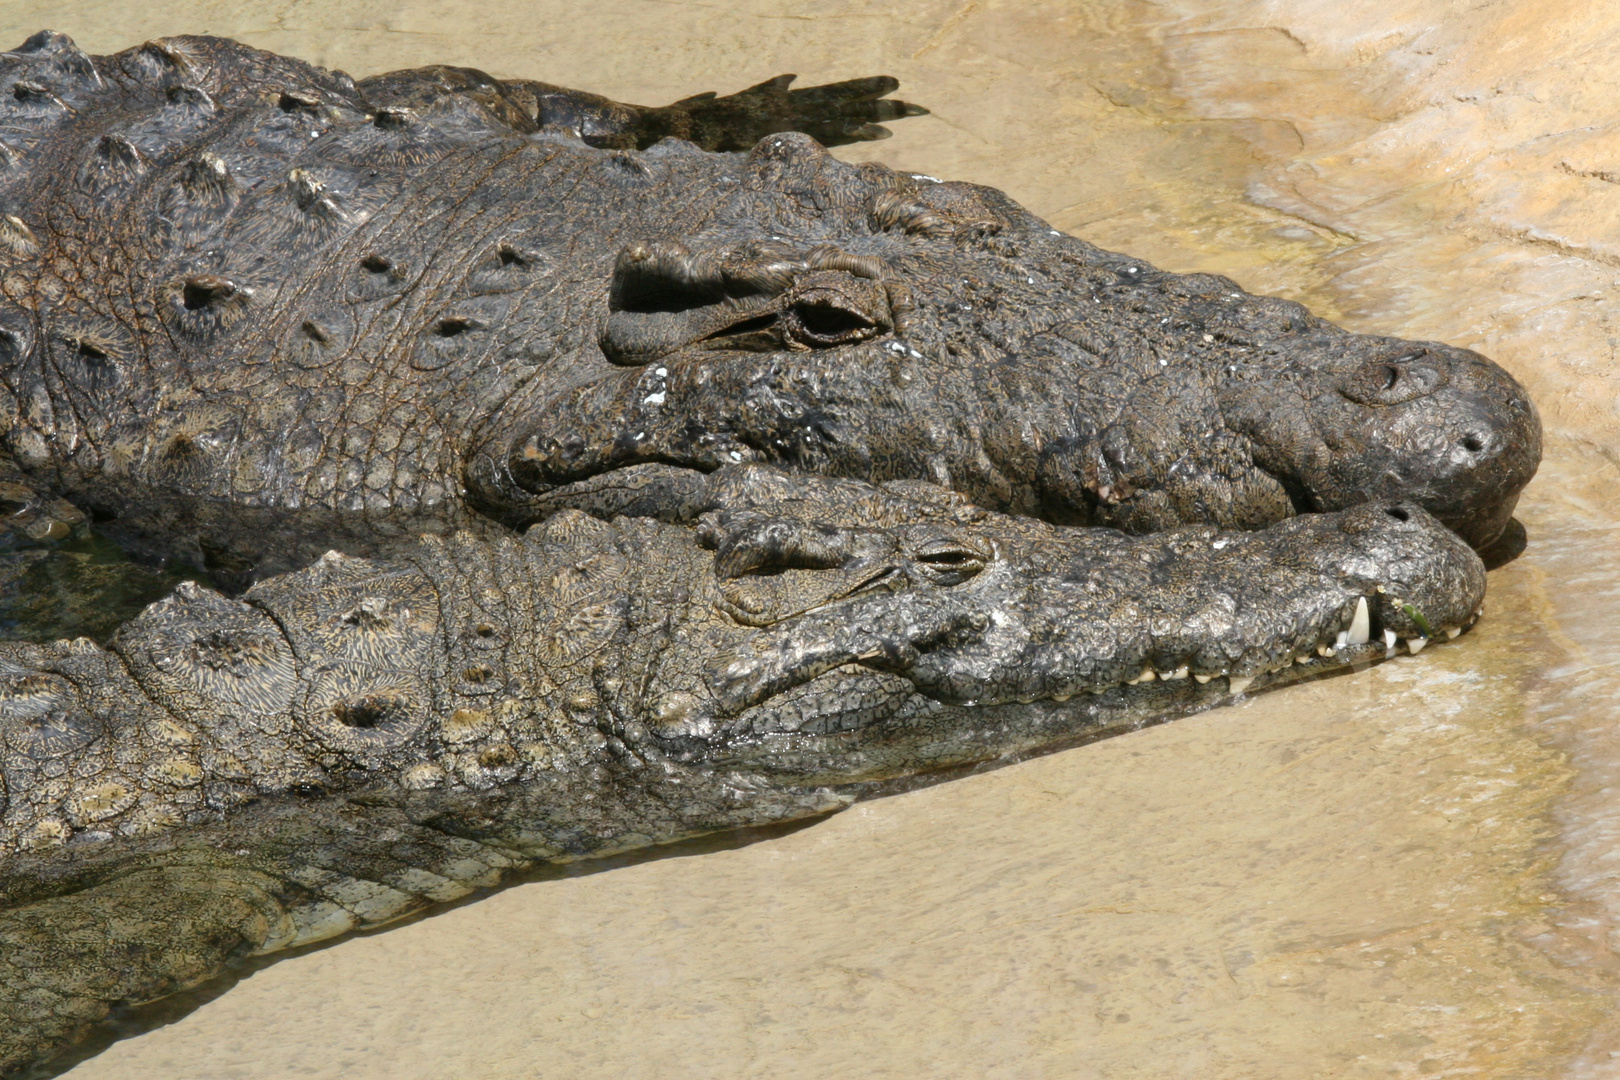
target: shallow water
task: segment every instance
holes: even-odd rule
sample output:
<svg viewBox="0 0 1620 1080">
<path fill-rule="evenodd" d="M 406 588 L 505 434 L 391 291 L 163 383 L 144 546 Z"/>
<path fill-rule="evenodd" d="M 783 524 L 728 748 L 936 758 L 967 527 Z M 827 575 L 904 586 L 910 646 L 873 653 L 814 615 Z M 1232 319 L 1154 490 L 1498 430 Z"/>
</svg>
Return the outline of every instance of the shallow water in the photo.
<svg viewBox="0 0 1620 1080">
<path fill-rule="evenodd" d="M 902 123 L 891 141 L 839 153 L 1004 188 L 1057 226 L 1174 269 L 1225 272 L 1251 288 L 1291 295 L 1357 329 L 1442 338 L 1484 349 L 1522 377 L 1540 400 L 1551 436 L 1546 466 L 1521 503 L 1527 552 L 1492 574 L 1485 620 L 1462 640 L 1384 665 L 981 776 L 859 806 L 813 827 L 742 847 L 523 885 L 435 917 L 272 965 L 172 1025 L 123 1042 L 72 1070 L 73 1077 L 364 1077 L 860 1076 L 1103 1077 L 1615 1076 L 1620 910 L 1620 381 L 1605 290 L 1620 287 L 1613 241 L 1618 14 L 1474 0 L 1397 0 L 1372 7 L 1311 0 L 745 4 L 512 2 L 195 4 L 153 12 L 107 2 L 10 3 L 0 13 L 0 38 L 52 25 L 100 52 L 180 30 L 218 32 L 360 73 L 431 62 L 465 63 L 653 103 L 796 70 L 815 82 L 887 70 L 935 114 Z"/>
<path fill-rule="evenodd" d="M 129 561 L 112 542 L 88 530 L 54 545 L 0 551 L 0 639 L 44 641 L 85 636 L 104 642 L 117 626 L 165 595 L 183 580 L 209 581 L 207 577 L 189 565 L 147 566 Z"/>
</svg>

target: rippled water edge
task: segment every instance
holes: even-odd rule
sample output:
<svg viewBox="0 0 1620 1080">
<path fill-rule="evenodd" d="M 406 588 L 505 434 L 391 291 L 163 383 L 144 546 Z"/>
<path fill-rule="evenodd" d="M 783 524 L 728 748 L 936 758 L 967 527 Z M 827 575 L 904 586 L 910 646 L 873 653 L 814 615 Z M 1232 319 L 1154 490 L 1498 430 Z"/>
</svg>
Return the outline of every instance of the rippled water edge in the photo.
<svg viewBox="0 0 1620 1080">
<path fill-rule="evenodd" d="M 1550 656 L 1525 686 L 1526 717 L 1536 731 L 1566 753 L 1574 773 L 1551 813 L 1559 831 L 1553 844 L 1558 856 L 1553 879 L 1568 902 L 1550 910 L 1544 926 L 1529 928 L 1528 938 L 1564 963 L 1590 969 L 1612 979 L 1620 969 L 1620 507 L 1620 464 L 1613 455 L 1587 445 L 1556 445 L 1523 515 L 1537 534 L 1534 553 L 1520 574 L 1532 614 Z M 1585 1049 L 1571 1060 L 1563 1074 L 1577 1080 L 1607 1080 L 1620 1075 L 1620 1016 L 1612 1015 L 1596 1027 Z"/>
</svg>

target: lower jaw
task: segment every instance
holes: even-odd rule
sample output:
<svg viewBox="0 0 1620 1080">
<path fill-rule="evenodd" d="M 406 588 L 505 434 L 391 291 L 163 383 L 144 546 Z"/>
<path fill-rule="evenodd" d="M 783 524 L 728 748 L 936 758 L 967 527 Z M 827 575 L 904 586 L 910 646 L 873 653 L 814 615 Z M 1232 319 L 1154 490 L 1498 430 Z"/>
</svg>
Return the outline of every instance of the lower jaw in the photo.
<svg viewBox="0 0 1620 1080">
<path fill-rule="evenodd" d="M 1398 639 L 1391 646 L 1382 636 L 1365 644 L 1333 646 L 1330 654 L 1299 655 L 1249 677 L 1214 676 L 1203 682 L 1189 676 L 1121 683 L 1068 695 L 1019 700 L 946 702 L 917 693 L 890 719 L 828 735 L 783 732 L 766 738 L 742 755 L 723 755 L 713 764 L 730 764 L 769 774 L 795 785 L 822 785 L 855 799 L 890 794 L 1124 734 L 1207 710 L 1283 686 L 1360 671 L 1395 655 L 1416 653 L 1461 634 L 1466 626 L 1453 633 L 1438 629 L 1433 638 Z"/>
</svg>

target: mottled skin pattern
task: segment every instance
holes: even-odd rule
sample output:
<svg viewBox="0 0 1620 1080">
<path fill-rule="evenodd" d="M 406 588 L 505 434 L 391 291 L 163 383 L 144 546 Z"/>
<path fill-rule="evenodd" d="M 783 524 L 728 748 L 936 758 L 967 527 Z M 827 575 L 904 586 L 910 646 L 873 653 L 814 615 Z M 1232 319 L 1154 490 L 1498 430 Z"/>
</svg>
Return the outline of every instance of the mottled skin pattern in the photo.
<svg viewBox="0 0 1620 1080">
<path fill-rule="evenodd" d="M 0 827 L 0 1072 L 51 1054 L 120 1002 L 147 1000 L 211 976 L 234 958 L 315 941 L 491 885 L 507 869 L 655 844 L 730 826 L 788 820 L 839 808 L 876 783 L 1101 736 L 1218 702 L 1248 687 L 1385 656 L 1394 642 L 1472 623 L 1485 586 L 1479 557 L 1413 503 L 1380 501 L 1241 533 L 1200 525 L 1142 537 L 995 515 L 930 487 L 796 478 L 756 466 L 720 470 L 690 496 L 696 527 L 562 511 L 518 538 L 431 537 L 389 563 L 336 555 L 254 586 L 240 600 L 188 585 L 125 626 L 110 644 L 0 645 L 6 803 Z"/>
<path fill-rule="evenodd" d="M 152 555 L 184 554 L 235 582 L 306 564 L 327 548 L 382 555 L 426 531 L 527 524 L 569 503 L 572 484 L 651 461 L 702 471 L 748 461 L 871 480 L 929 479 L 992 509 L 1141 532 L 1197 521 L 1247 528 L 1377 497 L 1412 497 L 1479 546 L 1498 535 L 1540 457 L 1539 421 L 1520 387 L 1491 361 L 1455 347 L 1344 333 L 1288 301 L 1252 296 L 1222 277 L 1173 275 L 1060 234 L 995 190 L 839 162 L 803 133 L 771 134 L 745 154 L 707 152 L 668 138 L 643 151 L 595 147 L 677 130 L 723 147 L 792 123 L 859 138 L 867 122 L 916 110 L 874 97 L 893 82 L 862 79 L 784 102 L 781 87 L 649 111 L 461 69 L 427 68 L 360 81 L 214 38 L 172 38 L 110 57 L 89 58 L 60 35 L 41 34 L 0 61 L 0 262 L 0 444 L 48 492 L 73 499 L 124 544 Z"/>
<path fill-rule="evenodd" d="M 319 940 L 491 884 L 506 870 L 826 812 L 887 784 L 1124 731 L 1292 678 L 1417 649 L 1472 624 L 1485 589 L 1477 545 L 1497 536 L 1540 455 L 1535 410 L 1506 373 L 1466 350 L 1350 334 L 1216 277 L 1170 275 L 1057 233 L 996 191 L 837 162 L 795 125 L 837 140 L 910 112 L 873 79 L 791 94 L 780 79 L 736 96 L 641 110 L 570 91 L 443 67 L 354 81 L 218 39 L 172 39 L 101 59 L 45 33 L 0 60 L 0 445 L 44 499 L 67 495 L 134 549 L 203 558 L 241 598 L 186 585 L 99 644 L 0 646 L 0 1073 L 48 1058 L 109 1011 L 196 983 L 241 956 Z"/>
</svg>

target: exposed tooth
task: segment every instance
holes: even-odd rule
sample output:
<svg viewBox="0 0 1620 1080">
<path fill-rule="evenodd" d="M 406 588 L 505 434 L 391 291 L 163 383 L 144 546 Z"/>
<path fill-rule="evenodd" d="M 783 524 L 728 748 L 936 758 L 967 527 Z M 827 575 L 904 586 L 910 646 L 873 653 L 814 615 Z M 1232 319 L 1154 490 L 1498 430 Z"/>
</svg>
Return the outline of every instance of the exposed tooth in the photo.
<svg viewBox="0 0 1620 1080">
<path fill-rule="evenodd" d="M 1386 650 L 1386 659 L 1395 655 L 1398 638 L 1394 631 L 1385 628 L 1384 635 L 1384 639 Z"/>
<path fill-rule="evenodd" d="M 1347 631 L 1341 631 L 1337 634 L 1334 649 L 1343 648 L 1349 644 Z"/>
<path fill-rule="evenodd" d="M 1347 635 L 1348 643 L 1354 645 L 1368 644 L 1370 638 L 1370 617 L 1366 597 L 1359 597 L 1356 606 Z"/>
<path fill-rule="evenodd" d="M 1415 655 L 1419 653 L 1427 643 L 1428 639 L 1421 637 L 1414 637 L 1406 639 L 1406 641 L 1410 654 Z"/>
<path fill-rule="evenodd" d="M 1062 703 L 1070 700 L 1071 694 L 1054 694 L 1052 700 L 1059 703 Z"/>
<path fill-rule="evenodd" d="M 1207 684 L 1214 676 L 1206 674 L 1195 674 L 1192 676 L 1198 684 Z"/>
<path fill-rule="evenodd" d="M 1178 680 L 1187 678 L 1189 674 L 1189 666 L 1183 665 L 1168 673 L 1160 673 L 1159 677 L 1164 680 Z"/>
<path fill-rule="evenodd" d="M 1325 644 L 1319 644 L 1316 648 L 1317 655 L 1324 657 L 1330 657 L 1334 656 L 1334 648 Z"/>
<path fill-rule="evenodd" d="M 1461 627 L 1445 627 L 1444 631 L 1448 639 L 1455 639 L 1462 631 Z"/>
<path fill-rule="evenodd" d="M 1148 665 L 1145 664 L 1138 676 L 1125 682 L 1128 686 L 1153 681 L 1156 676 L 1154 669 Z"/>
<path fill-rule="evenodd" d="M 1229 676 L 1229 691 L 1234 696 L 1241 695 L 1253 681 L 1253 677 L 1247 677 Z"/>
</svg>

